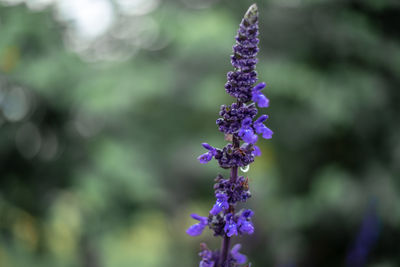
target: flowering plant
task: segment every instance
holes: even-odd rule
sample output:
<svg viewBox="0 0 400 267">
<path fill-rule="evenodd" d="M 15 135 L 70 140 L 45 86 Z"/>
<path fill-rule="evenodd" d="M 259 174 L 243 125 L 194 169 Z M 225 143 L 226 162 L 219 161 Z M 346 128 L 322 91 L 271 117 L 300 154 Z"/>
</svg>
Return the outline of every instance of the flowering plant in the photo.
<svg viewBox="0 0 400 267">
<path fill-rule="evenodd" d="M 262 155 L 259 147 L 255 145 L 259 135 L 266 139 L 271 139 L 273 132 L 263 124 L 267 119 L 268 115 L 262 115 L 256 118 L 258 112 L 257 107 L 269 107 L 269 101 L 261 91 L 265 88 L 266 83 L 260 83 L 254 86 L 257 81 L 257 74 L 255 67 L 257 62 L 258 42 L 258 9 L 254 3 L 245 14 L 240 24 L 231 58 L 231 62 L 234 70 L 227 73 L 226 92 L 237 100 L 230 105 L 222 105 L 219 113 L 220 117 L 216 122 L 219 130 L 225 134 L 225 139 L 231 142 L 221 149 L 213 147 L 207 143 L 202 143 L 207 152 L 198 157 L 200 163 L 206 163 L 213 159 L 217 160 L 220 166 L 225 169 L 230 169 L 230 178 L 225 178 L 219 174 L 214 186 L 216 202 L 206 218 L 196 214 L 191 215 L 198 223 L 191 226 L 187 231 L 188 235 L 195 236 L 200 235 L 207 226 L 214 231 L 214 235 L 223 237 L 221 249 L 212 251 L 202 242 L 200 256 L 201 256 L 200 267 L 233 267 L 247 263 L 247 258 L 239 252 L 241 245 L 237 244 L 230 249 L 231 237 L 235 235 L 253 234 L 254 228 L 251 218 L 255 215 L 253 211 L 249 209 L 235 210 L 236 204 L 240 202 L 245 202 L 251 195 L 249 189 L 248 179 L 238 175 L 238 168 L 246 168 L 254 161 L 255 157 Z"/>
</svg>

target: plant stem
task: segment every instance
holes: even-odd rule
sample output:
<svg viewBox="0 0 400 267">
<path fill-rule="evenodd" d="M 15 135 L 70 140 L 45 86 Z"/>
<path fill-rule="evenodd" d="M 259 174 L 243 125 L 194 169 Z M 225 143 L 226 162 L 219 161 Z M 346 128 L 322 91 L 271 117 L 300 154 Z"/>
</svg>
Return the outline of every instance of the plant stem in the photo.
<svg viewBox="0 0 400 267">
<path fill-rule="evenodd" d="M 220 266 L 224 267 L 226 261 L 228 256 L 228 253 L 230 245 L 230 239 L 232 239 L 225 234 L 222 242 L 221 249 L 221 256 L 220 261 L 221 259 Z M 238 175 L 238 167 L 236 166 L 231 168 L 231 172 L 230 179 L 231 182 L 236 182 Z M 240 140 L 236 134 L 233 135 L 233 139 L 232 141 L 234 149 L 235 149 L 239 148 L 240 144 Z M 229 205 L 229 208 L 227 213 L 231 213 L 233 214 L 235 213 L 235 209 L 233 205 Z"/>
<path fill-rule="evenodd" d="M 225 233 L 224 239 L 222 240 L 221 257 L 221 267 L 224 267 L 225 265 L 224 263 L 226 262 L 228 254 L 230 243 L 230 237 L 228 237 Z"/>
</svg>

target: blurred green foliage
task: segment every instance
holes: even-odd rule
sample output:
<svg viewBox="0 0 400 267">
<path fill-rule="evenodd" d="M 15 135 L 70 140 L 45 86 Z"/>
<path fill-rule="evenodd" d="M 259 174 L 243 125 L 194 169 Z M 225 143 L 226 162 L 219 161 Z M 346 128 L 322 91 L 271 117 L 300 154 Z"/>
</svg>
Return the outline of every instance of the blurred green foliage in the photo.
<svg viewBox="0 0 400 267">
<path fill-rule="evenodd" d="M 25 4 L 11 5 L 6 0 L 0 3 L 0 267 L 39 266 L 82 266 L 86 267 L 123 266 L 197 266 L 198 243 L 206 240 L 212 248 L 220 245 L 208 232 L 197 238 L 188 237 L 184 231 L 192 222 L 189 213 L 207 214 L 213 202 L 212 187 L 214 177 L 220 171 L 214 162 L 201 167 L 196 158 L 202 151 L 200 143 L 205 141 L 220 147 L 225 142 L 215 126 L 219 105 L 233 101 L 224 91 L 225 73 L 231 69 L 229 58 L 237 25 L 251 1 L 182 1 L 150 1 L 158 6 L 145 14 L 126 14 L 116 1 L 110 1 L 114 10 L 114 20 L 108 30 L 91 40 L 74 35 L 74 23 L 58 18 L 56 3 L 39 10 Z M 343 266 L 371 200 L 377 203 L 377 215 L 381 223 L 380 235 L 369 256 L 367 266 L 388 267 L 400 265 L 398 246 L 400 239 L 400 33 L 400 5 L 397 1 L 272 0 L 258 2 L 260 13 L 260 48 L 258 70 L 260 80 L 268 82 L 267 94 L 271 101 L 269 126 L 275 133 L 273 140 L 261 142 L 262 155 L 248 172 L 253 198 L 247 203 L 255 212 L 256 234 L 242 239 L 244 251 L 256 266 Z"/>
</svg>

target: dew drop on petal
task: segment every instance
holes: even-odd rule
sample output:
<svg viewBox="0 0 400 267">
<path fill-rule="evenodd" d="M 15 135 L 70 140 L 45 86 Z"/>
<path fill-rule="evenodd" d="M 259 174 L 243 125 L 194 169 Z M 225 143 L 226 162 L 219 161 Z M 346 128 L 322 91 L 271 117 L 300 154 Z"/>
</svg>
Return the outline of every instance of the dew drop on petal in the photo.
<svg viewBox="0 0 400 267">
<path fill-rule="evenodd" d="M 240 167 L 240 170 L 245 173 L 249 171 L 250 167 L 250 165 L 247 165 L 243 167 Z"/>
</svg>

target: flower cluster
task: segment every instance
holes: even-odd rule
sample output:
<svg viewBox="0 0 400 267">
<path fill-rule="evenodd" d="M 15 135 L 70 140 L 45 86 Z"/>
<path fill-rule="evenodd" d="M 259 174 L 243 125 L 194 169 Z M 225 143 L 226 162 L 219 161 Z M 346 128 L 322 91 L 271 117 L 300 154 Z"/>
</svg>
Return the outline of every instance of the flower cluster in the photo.
<svg viewBox="0 0 400 267">
<path fill-rule="evenodd" d="M 235 183 L 228 179 L 224 179 L 222 175 L 218 175 L 216 179 L 215 178 L 216 183 L 214 185 L 214 191 L 215 189 L 217 199 L 218 199 L 217 195 L 222 194 L 227 196 L 227 202 L 232 205 L 238 202 L 244 202 L 252 196 L 249 190 L 248 179 L 242 176 L 238 177 Z"/>
<path fill-rule="evenodd" d="M 241 105 L 234 103 L 230 106 L 222 105 L 219 114 L 222 118 L 217 119 L 216 123 L 220 131 L 227 134 L 232 134 L 237 132 L 241 128 L 241 123 L 245 118 L 249 118 L 253 119 L 257 114 L 257 110 L 254 103 L 248 105 L 241 103 Z"/>
<path fill-rule="evenodd" d="M 216 251 L 210 251 L 205 243 L 201 243 L 200 246 L 201 247 L 201 251 L 199 255 L 202 259 L 200 262 L 199 267 L 216 267 L 220 261 L 220 255 L 218 250 Z M 225 266 L 236 266 L 233 264 L 243 264 L 247 261 L 247 257 L 239 252 L 241 246 L 240 244 L 236 244 L 231 250 L 228 257 L 227 262 L 227 264 L 222 265 Z M 247 266 L 250 267 L 250 265 Z"/>
<path fill-rule="evenodd" d="M 257 74 L 255 67 L 257 60 L 256 56 L 258 51 L 258 12 L 257 7 L 254 3 L 247 11 L 240 25 L 230 62 L 235 69 L 227 74 L 226 92 L 237 99 L 230 105 L 222 105 L 219 113 L 220 117 L 216 121 L 219 131 L 225 134 L 227 140 L 233 141 L 222 148 L 216 148 L 207 143 L 201 145 L 208 151 L 199 156 L 198 160 L 203 164 L 207 163 L 214 158 L 222 169 L 231 169 L 230 177 L 226 179 L 222 175 L 218 175 L 214 186 L 216 201 L 206 218 L 193 213 L 191 217 L 200 222 L 191 226 L 187 231 L 188 235 L 199 236 L 207 226 L 213 231 L 215 236 L 223 236 L 223 244 L 220 250 L 210 251 L 204 243 L 202 246 L 200 267 L 233 267 L 246 263 L 246 257 L 238 252 L 241 244 L 235 244 L 230 251 L 230 238 L 235 235 L 252 234 L 255 230 L 251 219 L 255 213 L 249 209 L 245 209 L 235 212 L 236 204 L 240 202 L 244 202 L 252 196 L 249 190 L 248 178 L 238 175 L 238 168 L 247 166 L 253 162 L 256 156 L 261 156 L 261 150 L 256 144 L 260 136 L 266 139 L 271 139 L 273 133 L 264 123 L 268 119 L 268 115 L 262 115 L 256 118 L 258 112 L 257 106 L 261 108 L 269 106 L 269 99 L 261 92 L 266 86 L 265 82 L 254 85 L 257 81 Z"/>
</svg>

